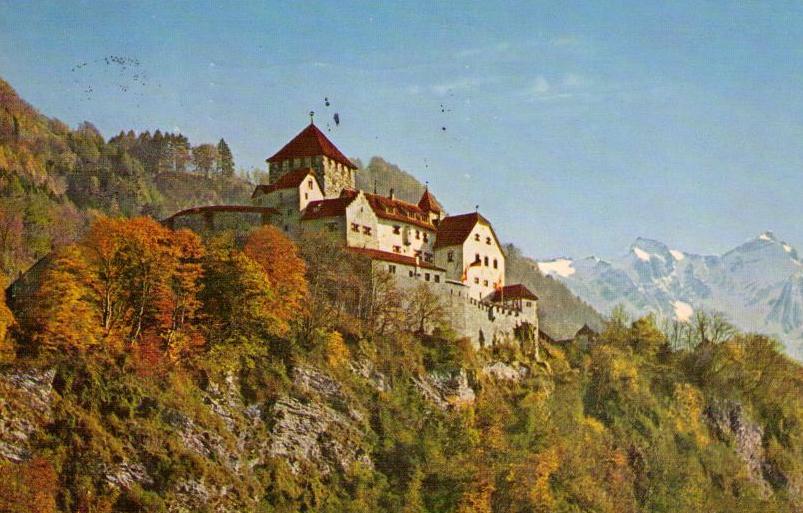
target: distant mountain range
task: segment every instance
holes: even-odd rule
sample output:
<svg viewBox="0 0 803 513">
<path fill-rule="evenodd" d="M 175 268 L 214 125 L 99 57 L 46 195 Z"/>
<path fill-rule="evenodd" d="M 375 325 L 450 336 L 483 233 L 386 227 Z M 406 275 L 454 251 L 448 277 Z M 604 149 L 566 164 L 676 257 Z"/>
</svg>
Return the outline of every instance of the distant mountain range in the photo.
<svg viewBox="0 0 803 513">
<path fill-rule="evenodd" d="M 673 249 L 659 241 L 639 238 L 631 245 L 627 255 L 608 261 L 593 256 L 577 260 L 565 258 L 537 262 L 541 271 L 563 282 L 577 295 L 603 313 L 608 313 L 617 305 L 623 305 L 632 314 L 638 315 L 655 312 L 664 317 L 685 320 L 690 319 L 698 308 L 723 312 L 735 325 L 744 330 L 774 335 L 781 339 L 790 355 L 803 360 L 803 263 L 796 249 L 770 232 L 765 233 L 721 255 L 700 255 Z"/>
</svg>

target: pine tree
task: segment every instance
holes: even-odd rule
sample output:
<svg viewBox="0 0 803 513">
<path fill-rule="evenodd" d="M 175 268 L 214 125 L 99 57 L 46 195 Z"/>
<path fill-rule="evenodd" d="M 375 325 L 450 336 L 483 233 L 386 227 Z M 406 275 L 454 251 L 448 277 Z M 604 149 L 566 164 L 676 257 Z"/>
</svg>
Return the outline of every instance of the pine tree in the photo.
<svg viewBox="0 0 803 513">
<path fill-rule="evenodd" d="M 234 175 L 234 160 L 230 149 L 225 140 L 221 138 L 217 146 L 218 156 L 218 167 L 220 172 L 223 176 L 230 177 Z"/>
</svg>

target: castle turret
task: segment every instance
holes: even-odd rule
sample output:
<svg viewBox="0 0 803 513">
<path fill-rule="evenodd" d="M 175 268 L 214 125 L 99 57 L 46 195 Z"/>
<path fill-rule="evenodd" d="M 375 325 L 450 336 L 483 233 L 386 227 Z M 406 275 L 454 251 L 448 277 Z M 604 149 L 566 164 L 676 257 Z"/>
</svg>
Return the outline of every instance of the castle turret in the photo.
<svg viewBox="0 0 803 513">
<path fill-rule="evenodd" d="M 269 165 L 269 184 L 276 183 L 282 176 L 296 169 L 312 168 L 326 198 L 337 198 L 344 188 L 356 188 L 355 175 L 357 168 L 312 122 L 275 154 L 266 160 Z"/>
<path fill-rule="evenodd" d="M 437 225 L 443 214 L 443 212 L 439 204 L 433 195 L 429 191 L 427 187 L 418 203 L 418 207 L 426 213 L 433 224 Z"/>
</svg>

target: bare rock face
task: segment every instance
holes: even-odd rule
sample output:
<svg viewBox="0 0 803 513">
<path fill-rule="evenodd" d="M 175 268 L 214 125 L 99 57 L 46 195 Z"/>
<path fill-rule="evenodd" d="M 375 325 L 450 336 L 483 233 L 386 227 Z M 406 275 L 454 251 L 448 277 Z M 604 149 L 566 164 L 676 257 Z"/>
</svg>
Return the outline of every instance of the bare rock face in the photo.
<svg viewBox="0 0 803 513">
<path fill-rule="evenodd" d="M 747 467 L 752 480 L 763 487 L 764 492 L 768 494 L 770 490 L 770 486 L 764 478 L 764 472 L 767 465 L 764 456 L 764 449 L 762 444 L 763 434 L 763 429 L 746 417 L 740 404 L 732 401 L 726 401 L 721 404 L 709 406 L 705 411 L 706 418 L 719 438 L 726 441 L 731 441 L 737 453 L 745 463 Z"/>
<path fill-rule="evenodd" d="M 390 388 L 384 375 L 376 370 L 372 361 L 365 359 L 367 360 L 353 361 L 349 363 L 351 371 L 355 374 L 360 376 L 369 382 L 369 384 L 379 392 L 387 392 Z"/>
<path fill-rule="evenodd" d="M 335 471 L 349 471 L 356 462 L 371 468 L 373 465 L 364 442 L 367 428 L 364 424 L 364 415 L 350 405 L 348 396 L 336 380 L 312 367 L 298 367 L 294 373 L 294 384 L 303 398 L 287 396 L 280 398 L 272 407 L 271 412 L 274 422 L 271 432 L 270 455 L 286 459 L 293 472 L 298 473 L 310 466 L 325 476 Z"/>
<path fill-rule="evenodd" d="M 494 362 L 494 363 L 483 366 L 482 372 L 484 375 L 496 380 L 518 382 L 522 380 L 528 376 L 529 370 L 526 366 L 518 365 L 513 365 L 502 362 Z"/>
<path fill-rule="evenodd" d="M 458 372 L 447 374 L 431 373 L 423 377 L 417 378 L 413 378 L 413 382 L 421 392 L 425 398 L 433 403 L 438 407 L 444 410 L 460 407 L 473 404 L 476 398 L 476 394 L 469 384 L 466 370 L 462 369 Z"/>
<path fill-rule="evenodd" d="M 51 414 L 52 385 L 56 370 L 16 369 L 8 373 L 0 373 L 0 457 L 19 462 L 28 458 L 31 452 L 30 438 L 48 422 Z"/>
</svg>

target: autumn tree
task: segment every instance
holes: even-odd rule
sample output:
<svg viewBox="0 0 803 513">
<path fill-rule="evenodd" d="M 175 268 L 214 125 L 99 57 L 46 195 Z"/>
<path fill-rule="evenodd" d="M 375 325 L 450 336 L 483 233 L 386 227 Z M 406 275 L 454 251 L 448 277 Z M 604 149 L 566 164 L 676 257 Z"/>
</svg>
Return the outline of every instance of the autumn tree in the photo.
<svg viewBox="0 0 803 513">
<path fill-rule="evenodd" d="M 266 225 L 252 232 L 249 236 L 244 246 L 243 252 L 261 266 L 267 277 L 274 297 L 271 307 L 277 320 L 281 323 L 279 327 L 280 332 L 285 333 L 289 330 L 289 322 L 295 318 L 299 318 L 308 289 L 305 277 L 306 269 L 306 264 L 299 254 L 297 246 L 274 226 Z"/>
<path fill-rule="evenodd" d="M 34 340 L 44 347 L 62 347 L 82 350 L 103 343 L 109 348 L 118 348 L 138 342 L 145 333 L 159 338 L 167 350 L 177 344 L 184 347 L 191 341 L 196 341 L 199 335 L 192 322 L 201 307 L 197 298 L 200 286 L 202 248 L 198 235 L 188 231 L 173 232 L 150 218 L 120 219 L 98 218 L 91 226 L 86 236 L 77 243 L 57 252 L 41 279 L 29 312 L 28 326 Z"/>
<path fill-rule="evenodd" d="M 259 263 L 235 248 L 217 247 L 209 249 L 203 260 L 203 290 L 201 296 L 211 343 L 226 345 L 238 344 L 251 349 L 264 344 L 264 340 L 284 332 L 286 325 L 278 316 L 274 308 L 277 298 L 268 274 Z"/>
<path fill-rule="evenodd" d="M 16 464 L 7 462 L 0 465 L 3 477 L 0 481 L 0 513 L 56 513 L 56 496 L 58 489 L 58 477 L 52 465 L 46 458 L 36 457 L 27 462 Z"/>
<path fill-rule="evenodd" d="M 447 321 L 447 309 L 438 295 L 425 283 L 420 283 L 407 294 L 405 301 L 407 304 L 407 318 L 408 330 L 423 333 L 445 325 Z"/>
<path fill-rule="evenodd" d="M 218 157 L 218 148 L 211 144 L 202 144 L 192 148 L 192 159 L 196 172 L 203 175 L 208 178 L 215 168 Z"/>
</svg>

